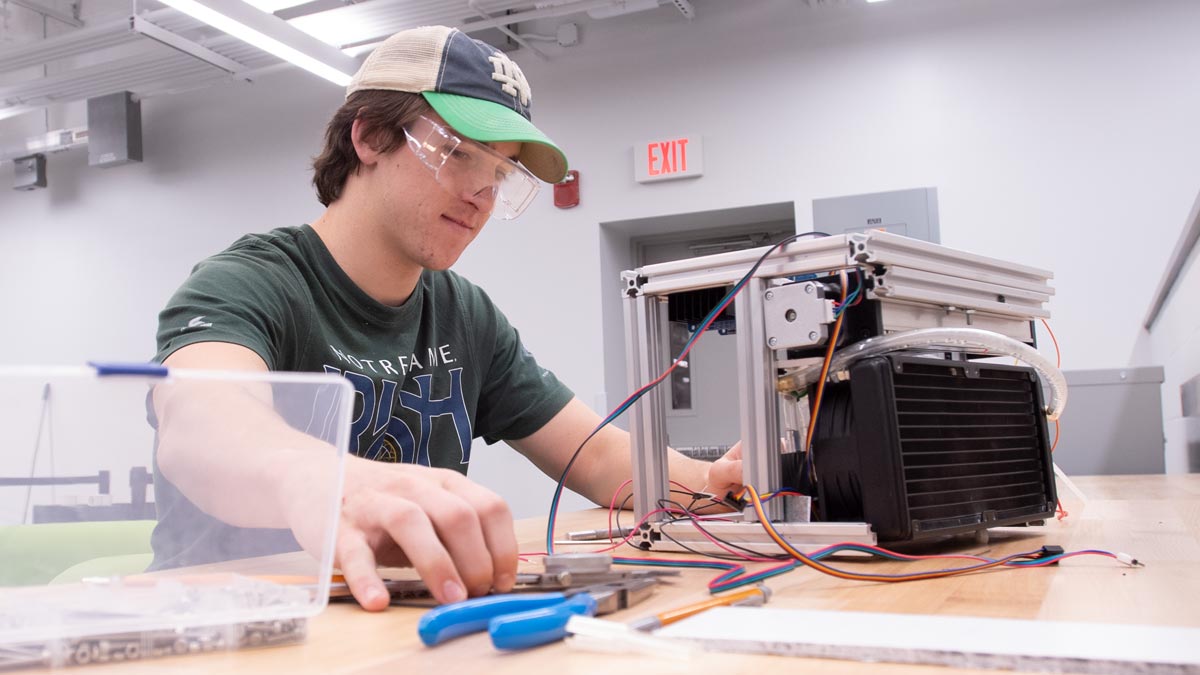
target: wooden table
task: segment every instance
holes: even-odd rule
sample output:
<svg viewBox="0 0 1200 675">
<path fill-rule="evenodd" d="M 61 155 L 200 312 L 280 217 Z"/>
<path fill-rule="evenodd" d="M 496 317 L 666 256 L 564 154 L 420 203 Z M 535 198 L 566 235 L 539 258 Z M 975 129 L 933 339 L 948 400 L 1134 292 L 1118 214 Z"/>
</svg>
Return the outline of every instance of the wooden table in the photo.
<svg viewBox="0 0 1200 675">
<path fill-rule="evenodd" d="M 1200 475 L 1080 477 L 1073 480 L 1088 499 L 1085 503 L 1060 484 L 1061 500 L 1071 515 L 1040 528 L 994 534 L 984 547 L 967 538 L 939 545 L 935 552 L 967 552 L 998 556 L 1056 543 L 1068 550 L 1095 548 L 1127 552 L 1147 565 L 1134 570 L 1107 558 L 1088 556 L 1065 561 L 1056 567 L 996 570 L 959 577 L 893 584 L 845 581 L 802 568 L 770 580 L 774 607 L 1166 625 L 1200 627 Z M 375 615 L 349 605 L 333 605 L 310 622 L 308 639 L 301 645 L 235 651 L 90 667 L 94 671 L 199 673 L 230 672 L 412 673 L 498 675 L 552 672 L 556 675 L 582 673 L 756 673 L 773 668 L 868 675 L 885 670 L 894 673 L 994 672 L 764 656 L 710 654 L 688 661 L 638 655 L 604 655 L 576 650 L 561 643 L 519 653 L 499 653 L 492 648 L 486 634 L 471 635 L 432 649 L 421 645 L 415 630 L 423 609 L 393 608 Z M 679 580 L 639 605 L 609 618 L 627 620 L 704 599 L 711 570 L 685 570 Z M 595 510 L 561 515 L 557 531 L 604 527 L 605 511 Z M 520 521 L 517 532 L 524 552 L 544 549 L 544 520 Z M 877 562 L 843 564 L 882 573 L 944 567 L 944 563 Z"/>
</svg>

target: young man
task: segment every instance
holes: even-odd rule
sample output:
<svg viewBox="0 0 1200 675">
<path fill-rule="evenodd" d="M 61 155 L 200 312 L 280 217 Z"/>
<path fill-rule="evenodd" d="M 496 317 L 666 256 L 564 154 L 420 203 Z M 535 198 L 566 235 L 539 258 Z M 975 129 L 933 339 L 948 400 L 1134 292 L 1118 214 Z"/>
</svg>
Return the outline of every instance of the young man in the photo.
<svg viewBox="0 0 1200 675">
<path fill-rule="evenodd" d="M 347 101 L 330 122 L 313 181 L 326 211 L 311 225 L 244 237 L 228 249 L 200 263 L 160 315 L 157 360 L 172 368 L 333 372 L 349 378 L 358 394 L 335 558 L 357 600 L 367 609 L 382 609 L 389 601 L 375 567 L 412 564 L 442 603 L 509 588 L 514 584 L 518 555 L 511 514 L 501 498 L 465 478 L 473 437 L 506 441 L 556 479 L 599 418 L 525 350 L 516 331 L 483 291 L 448 270 L 489 219 L 515 219 L 529 205 L 541 181 L 556 183 L 566 174 L 566 157 L 530 120 L 531 90 L 519 68 L 506 55 L 451 28 L 427 27 L 397 33 L 368 57 L 348 88 Z M 204 422 L 244 418 L 246 403 L 215 396 L 199 405 L 185 397 L 155 394 L 155 411 L 162 420 L 157 458 L 160 523 L 154 539 L 158 567 L 198 563 L 190 554 L 206 536 L 251 555 L 275 535 L 310 542 L 313 502 L 308 493 L 328 468 L 302 451 L 312 439 L 268 440 L 251 424 Z M 610 426 L 587 445 L 569 477 L 567 486 L 604 505 L 631 472 L 628 434 Z M 723 493 L 741 481 L 736 454 L 711 466 L 671 453 L 671 477 L 691 487 Z M 184 542 L 170 534 L 181 527 L 200 534 Z"/>
</svg>

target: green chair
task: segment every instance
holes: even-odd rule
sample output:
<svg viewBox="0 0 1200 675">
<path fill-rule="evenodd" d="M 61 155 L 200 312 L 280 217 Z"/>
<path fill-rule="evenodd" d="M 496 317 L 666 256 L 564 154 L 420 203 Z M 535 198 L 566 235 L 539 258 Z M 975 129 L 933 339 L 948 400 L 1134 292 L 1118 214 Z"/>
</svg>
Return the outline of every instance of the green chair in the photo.
<svg viewBox="0 0 1200 675">
<path fill-rule="evenodd" d="M 152 557 L 150 535 L 157 521 L 149 520 L 131 521 L 104 521 L 19 525 L 0 527 L 0 586 L 28 586 L 77 581 L 86 576 L 102 576 L 121 575 L 140 572 L 148 566 Z"/>
</svg>

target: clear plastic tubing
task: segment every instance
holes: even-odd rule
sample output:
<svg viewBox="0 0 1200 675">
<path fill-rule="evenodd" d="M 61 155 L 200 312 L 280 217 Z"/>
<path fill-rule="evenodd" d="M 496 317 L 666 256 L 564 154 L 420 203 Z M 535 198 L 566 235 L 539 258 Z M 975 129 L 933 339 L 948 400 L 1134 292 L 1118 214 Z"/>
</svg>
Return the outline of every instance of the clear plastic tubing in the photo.
<svg viewBox="0 0 1200 675">
<path fill-rule="evenodd" d="M 849 365 L 862 358 L 900 351 L 955 351 L 998 356 L 1011 356 L 1033 367 L 1050 388 L 1050 400 L 1046 406 L 1045 412 L 1049 420 L 1056 421 L 1065 409 L 1067 398 L 1067 383 L 1064 375 L 1052 362 L 1035 349 L 1012 338 L 989 331 L 967 328 L 928 328 L 890 334 L 861 341 L 836 352 L 829 367 L 830 375 L 846 369 Z M 801 390 L 814 382 L 819 376 L 822 366 L 818 364 L 800 371 L 782 376 L 778 383 L 780 391 Z"/>
</svg>

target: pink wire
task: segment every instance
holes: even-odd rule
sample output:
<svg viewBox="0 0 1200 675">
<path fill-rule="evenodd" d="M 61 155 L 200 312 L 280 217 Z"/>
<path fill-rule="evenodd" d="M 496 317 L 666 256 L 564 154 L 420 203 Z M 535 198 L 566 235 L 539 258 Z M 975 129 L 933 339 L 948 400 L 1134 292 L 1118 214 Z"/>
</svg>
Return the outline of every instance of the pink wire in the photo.
<svg viewBox="0 0 1200 675">
<path fill-rule="evenodd" d="M 628 479 L 619 486 L 613 495 L 608 513 L 608 527 L 609 541 L 613 541 L 613 514 L 616 509 L 616 501 L 622 490 L 628 485 L 632 483 L 632 479 Z"/>
</svg>

